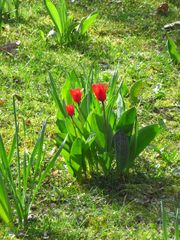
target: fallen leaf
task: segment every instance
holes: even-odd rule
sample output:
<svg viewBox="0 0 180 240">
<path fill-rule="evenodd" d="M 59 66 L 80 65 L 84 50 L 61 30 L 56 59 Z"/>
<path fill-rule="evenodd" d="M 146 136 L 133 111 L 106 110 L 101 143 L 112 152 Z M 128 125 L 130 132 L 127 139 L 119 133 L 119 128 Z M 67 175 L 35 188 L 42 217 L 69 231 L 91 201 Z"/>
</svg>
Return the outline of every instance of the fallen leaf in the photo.
<svg viewBox="0 0 180 240">
<path fill-rule="evenodd" d="M 28 127 L 29 126 L 31 125 L 31 122 L 28 118 L 25 123 Z"/>
<path fill-rule="evenodd" d="M 9 43 L 2 46 L 0 46 L 0 51 L 3 51 L 9 54 L 13 53 L 16 49 L 17 50 L 21 42 L 20 41 L 16 41 L 18 42 Z"/>
<path fill-rule="evenodd" d="M 6 102 L 6 100 L 4 99 L 0 99 L 0 108 L 2 105 L 3 107 Z"/>
<path fill-rule="evenodd" d="M 57 177 L 59 172 L 59 170 L 56 170 L 52 172 L 52 176 L 55 177 Z"/>
<path fill-rule="evenodd" d="M 169 9 L 169 5 L 166 3 L 162 3 L 157 9 L 157 13 L 159 14 L 166 15 L 167 14 Z"/>
</svg>

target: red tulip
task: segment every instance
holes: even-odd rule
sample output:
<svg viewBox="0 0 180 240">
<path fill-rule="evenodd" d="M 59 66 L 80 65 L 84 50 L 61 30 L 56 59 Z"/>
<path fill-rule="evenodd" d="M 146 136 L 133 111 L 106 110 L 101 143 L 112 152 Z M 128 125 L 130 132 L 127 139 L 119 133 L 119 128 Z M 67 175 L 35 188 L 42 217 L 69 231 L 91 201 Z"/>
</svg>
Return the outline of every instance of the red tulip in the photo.
<svg viewBox="0 0 180 240">
<path fill-rule="evenodd" d="M 104 102 L 106 99 L 106 93 L 108 86 L 108 84 L 104 85 L 101 83 L 97 84 L 93 84 L 92 87 L 93 90 L 95 95 L 98 100 Z"/>
<path fill-rule="evenodd" d="M 70 89 L 70 93 L 74 101 L 74 102 L 79 103 L 81 101 L 82 93 L 83 90 L 82 90 L 78 88 L 74 89 Z"/>
<path fill-rule="evenodd" d="M 66 105 L 66 111 L 71 118 L 74 114 L 74 106 L 72 105 Z"/>
</svg>

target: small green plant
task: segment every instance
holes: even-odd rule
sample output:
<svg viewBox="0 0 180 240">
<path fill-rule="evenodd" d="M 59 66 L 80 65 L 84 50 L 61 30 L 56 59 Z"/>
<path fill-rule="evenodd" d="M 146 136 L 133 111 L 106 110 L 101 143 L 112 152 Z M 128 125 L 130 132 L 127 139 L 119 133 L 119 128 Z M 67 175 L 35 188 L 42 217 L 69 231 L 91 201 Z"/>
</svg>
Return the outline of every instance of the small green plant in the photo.
<svg viewBox="0 0 180 240">
<path fill-rule="evenodd" d="M 44 3 L 49 14 L 54 24 L 56 32 L 57 40 L 59 44 L 64 44 L 69 43 L 76 40 L 77 39 L 83 38 L 87 33 L 87 32 L 96 19 L 98 15 L 96 12 L 91 13 L 88 17 L 83 18 L 80 22 L 76 21 L 73 17 L 68 14 L 67 8 L 65 0 L 59 0 L 59 5 L 56 7 L 51 0 L 44 0 Z"/>
<path fill-rule="evenodd" d="M 19 17 L 19 9 L 20 1 L 18 0 L 0 0 L 0 29 L 1 31 L 3 19 L 7 19 L 11 17 L 11 15 L 14 15 L 14 12 L 17 20 Z"/>
<path fill-rule="evenodd" d="M 168 225 L 169 219 L 168 221 L 168 216 L 165 210 L 162 201 L 161 203 L 161 207 L 162 223 L 162 239 L 165 240 L 169 240 L 170 238 L 169 234 Z M 180 239 L 179 234 L 179 217 L 178 210 L 177 208 L 176 217 L 175 215 L 174 230 L 174 238 L 172 239 L 177 240 L 179 240 Z"/>
<path fill-rule="evenodd" d="M 129 168 L 133 167 L 134 161 L 156 136 L 160 132 L 160 128 L 158 124 L 150 125 L 140 129 L 137 119 L 137 111 L 134 106 L 127 110 L 125 110 L 125 106 L 123 98 L 123 82 L 119 83 L 118 73 L 116 72 L 108 84 L 95 82 L 97 80 L 90 74 L 86 74 L 84 78 L 79 79 L 73 72 L 67 80 L 61 92 L 61 96 L 59 97 L 54 81 L 51 74 L 49 74 L 51 86 L 51 92 L 58 109 L 58 113 L 57 126 L 59 130 L 57 137 L 57 142 L 59 145 L 68 133 L 68 138 L 63 150 L 62 149 L 62 154 L 67 164 L 69 170 L 72 175 L 79 179 L 90 174 L 99 173 L 108 174 L 112 169 L 116 169 L 117 174 L 128 172 Z"/>
<path fill-rule="evenodd" d="M 44 123 L 39 137 L 30 155 L 25 147 L 23 156 L 21 156 L 19 146 L 19 125 L 17 119 L 15 103 L 15 96 L 13 101 L 14 105 L 15 127 L 15 133 L 11 148 L 9 153 L 6 152 L 2 137 L 0 136 L 0 218 L 7 224 L 11 227 L 14 227 L 14 223 L 18 218 L 18 224 L 26 227 L 28 220 L 29 212 L 31 208 L 32 204 L 34 204 L 36 196 L 42 185 L 45 179 L 50 172 L 54 165 L 61 151 L 64 144 L 65 144 L 66 138 L 55 154 L 49 159 L 45 165 L 45 152 L 43 148 L 44 138 L 46 123 Z"/>
<path fill-rule="evenodd" d="M 169 53 L 169 54 L 171 58 L 175 63 L 179 63 L 180 61 L 180 54 L 177 49 L 177 47 L 175 43 L 172 39 L 168 37 L 167 44 L 168 49 Z"/>
<path fill-rule="evenodd" d="M 5 0 L 0 0 L 0 30 L 1 32 L 3 18 L 3 14 L 5 6 Z"/>
</svg>

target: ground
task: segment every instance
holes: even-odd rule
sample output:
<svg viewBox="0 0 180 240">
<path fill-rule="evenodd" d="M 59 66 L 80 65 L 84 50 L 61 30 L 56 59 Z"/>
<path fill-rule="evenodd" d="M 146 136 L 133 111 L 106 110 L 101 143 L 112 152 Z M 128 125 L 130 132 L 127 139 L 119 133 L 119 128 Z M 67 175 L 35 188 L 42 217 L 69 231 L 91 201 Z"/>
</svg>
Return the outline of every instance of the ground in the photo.
<svg viewBox="0 0 180 240">
<path fill-rule="evenodd" d="M 84 16 L 94 10 L 98 10 L 99 16 L 96 22 L 89 32 L 89 37 L 86 43 L 81 43 L 61 48 L 52 40 L 46 43 L 41 39 L 40 30 L 47 34 L 53 27 L 42 1 L 26 0 L 21 5 L 20 20 L 7 23 L 1 33 L 0 46 L 6 43 L 19 40 L 21 42 L 18 52 L 13 56 L 0 51 L 0 97 L 1 101 L 0 108 L 0 130 L 8 150 L 13 134 L 14 127 L 13 116 L 12 97 L 15 93 L 22 98 L 18 103 L 18 114 L 20 122 L 24 118 L 26 122 L 28 135 L 27 144 L 30 150 L 37 136 L 43 121 L 48 118 L 48 125 L 46 133 L 46 140 L 47 152 L 54 146 L 55 122 L 56 117 L 55 108 L 49 90 L 48 71 L 51 71 L 59 88 L 63 83 L 66 76 L 61 74 L 62 68 L 69 70 L 75 69 L 78 73 L 82 72 L 81 64 L 87 70 L 93 62 L 102 69 L 103 73 L 108 75 L 118 67 L 120 76 L 130 88 L 132 83 L 141 79 L 147 83 L 141 95 L 141 103 L 138 107 L 138 118 L 142 125 L 159 122 L 164 126 L 164 130 L 153 143 L 154 144 L 137 159 L 135 168 L 130 175 L 120 179 L 106 178 L 95 178 L 82 183 L 77 183 L 69 174 L 61 159 L 59 159 L 51 175 L 47 180 L 43 189 L 39 194 L 33 207 L 29 228 L 26 232 L 22 232 L 16 237 L 12 234 L 0 222 L 0 239 L 120 239 L 136 240 L 143 239 L 162 239 L 160 203 L 162 200 L 170 218 L 169 233 L 173 236 L 173 218 L 178 205 L 178 176 L 179 172 L 178 163 L 179 138 L 178 123 L 178 112 L 179 108 L 178 101 L 179 94 L 178 87 L 178 66 L 171 61 L 166 46 L 166 36 L 162 26 L 178 19 L 178 1 L 174 0 L 169 1 L 169 13 L 165 16 L 156 14 L 156 10 L 162 1 L 156 0 L 132 0 L 112 1 L 108 0 L 98 1 L 91 0 L 77 1 L 68 4 L 70 12 L 77 18 Z M 178 45 L 179 41 L 177 32 L 171 32 L 170 35 Z"/>
</svg>

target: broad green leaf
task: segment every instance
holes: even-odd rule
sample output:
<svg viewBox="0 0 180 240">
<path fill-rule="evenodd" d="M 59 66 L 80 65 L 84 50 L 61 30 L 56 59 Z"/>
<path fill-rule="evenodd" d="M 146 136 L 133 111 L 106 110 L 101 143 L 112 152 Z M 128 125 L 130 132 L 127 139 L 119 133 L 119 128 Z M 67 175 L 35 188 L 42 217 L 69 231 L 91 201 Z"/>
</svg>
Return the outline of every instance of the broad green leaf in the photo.
<svg viewBox="0 0 180 240">
<path fill-rule="evenodd" d="M 122 97 L 120 93 L 118 94 L 117 103 L 117 119 L 119 119 L 121 117 L 125 110 L 125 105 Z"/>
<path fill-rule="evenodd" d="M 103 117 L 98 115 L 93 112 L 88 116 L 88 118 L 87 122 L 88 121 L 91 127 L 92 133 L 93 131 L 96 135 L 96 140 L 95 140 L 98 144 L 100 147 L 105 148 L 106 144 L 106 136 L 105 132 L 104 121 Z"/>
<path fill-rule="evenodd" d="M 138 133 L 138 124 L 137 117 L 134 124 L 134 135 L 130 137 L 130 152 L 128 161 L 127 168 L 130 168 L 133 164 L 134 160 L 136 156 L 137 141 Z"/>
<path fill-rule="evenodd" d="M 66 120 L 65 124 L 67 131 L 70 135 L 76 136 L 77 131 L 75 126 L 74 123 L 73 123 L 71 118 L 69 117 L 67 117 Z"/>
<path fill-rule="evenodd" d="M 71 149 L 71 155 L 74 156 L 78 155 L 82 155 L 82 140 L 79 138 L 77 138 L 73 143 Z"/>
<path fill-rule="evenodd" d="M 82 165 L 82 140 L 79 138 L 77 138 L 73 143 L 71 148 L 70 159 L 71 166 L 75 172 L 77 172 L 81 170 L 83 166 Z"/>
<path fill-rule="evenodd" d="M 45 5 L 50 16 L 56 28 L 60 35 L 64 34 L 63 33 L 63 28 L 62 24 L 58 11 L 56 7 L 51 0 L 44 0 Z"/>
<path fill-rule="evenodd" d="M 180 60 L 180 55 L 177 49 L 177 47 L 174 41 L 170 38 L 168 38 L 167 44 L 169 53 L 171 58 L 173 58 L 171 59 L 177 62 L 179 62 Z"/>
<path fill-rule="evenodd" d="M 64 120 L 60 119 L 57 119 L 56 124 L 58 128 L 61 133 L 66 133 L 67 135 L 66 122 L 64 118 Z"/>
<path fill-rule="evenodd" d="M 71 85 L 71 83 L 68 78 L 65 82 L 65 85 L 64 83 L 63 87 L 61 91 L 62 99 L 64 99 L 67 105 L 68 104 L 72 104 L 73 100 L 72 102 L 72 97 L 70 93 Z"/>
<path fill-rule="evenodd" d="M 134 107 L 124 112 L 120 118 L 117 122 L 116 129 L 116 131 L 120 131 L 128 135 L 131 135 L 133 129 L 134 123 L 136 119 L 136 107 L 135 109 Z"/>
<path fill-rule="evenodd" d="M 90 107 L 89 100 L 91 97 L 90 91 L 89 93 L 85 95 L 82 101 L 80 106 L 80 110 L 83 116 L 83 120 L 86 120 L 88 116 L 90 111 Z"/>
<path fill-rule="evenodd" d="M 110 121 L 111 115 L 114 109 L 115 104 L 117 101 L 119 95 L 121 91 L 122 83 L 121 81 L 120 85 L 116 86 L 116 90 L 115 88 L 113 92 L 108 94 L 108 98 L 109 96 L 110 98 L 106 107 L 106 111 L 107 119 L 108 123 Z M 110 90 L 111 92 L 111 89 Z"/>
<path fill-rule="evenodd" d="M 67 11 L 66 4 L 65 0 L 59 0 L 59 5 L 57 9 L 57 11 L 58 11 L 61 24 L 61 30 L 62 28 L 61 35 L 65 35 L 67 33 L 68 27 L 68 20 Z"/>
<path fill-rule="evenodd" d="M 80 31 L 80 32 L 82 35 L 86 34 L 86 33 L 90 27 L 94 22 L 96 19 L 98 15 L 98 13 L 96 12 L 91 13 L 88 17 L 87 17 L 82 20 L 79 27 Z"/>
<path fill-rule="evenodd" d="M 127 134 L 126 134 L 120 130 L 115 134 L 114 139 L 115 151 L 117 167 L 118 171 L 122 171 L 127 167 L 128 163 L 129 156 L 130 152 L 130 149 L 129 142 Z"/>
<path fill-rule="evenodd" d="M 144 82 L 141 80 L 137 81 L 132 85 L 132 86 L 130 90 L 130 98 L 132 103 L 136 103 L 138 99 L 138 98 L 141 94 L 142 89 L 144 85 Z"/>
<path fill-rule="evenodd" d="M 137 157 L 150 143 L 160 132 L 161 129 L 160 128 L 158 124 L 152 124 L 154 125 L 150 125 L 143 128 L 138 131 L 137 141 L 136 152 L 135 157 Z"/>
</svg>

